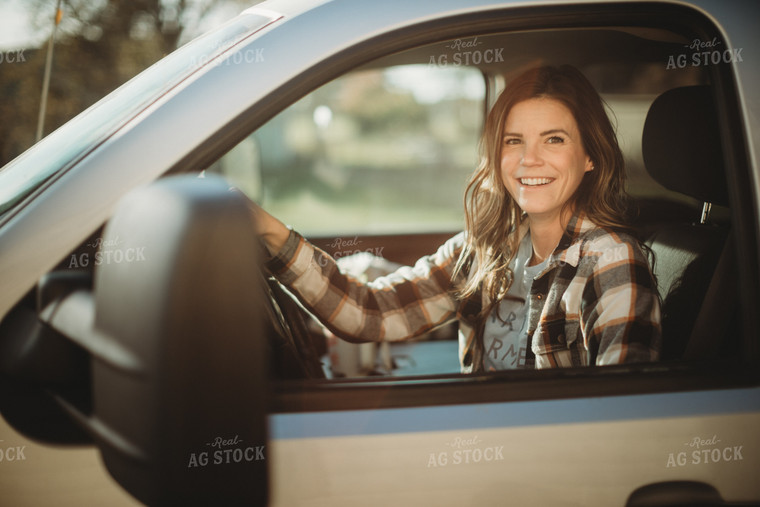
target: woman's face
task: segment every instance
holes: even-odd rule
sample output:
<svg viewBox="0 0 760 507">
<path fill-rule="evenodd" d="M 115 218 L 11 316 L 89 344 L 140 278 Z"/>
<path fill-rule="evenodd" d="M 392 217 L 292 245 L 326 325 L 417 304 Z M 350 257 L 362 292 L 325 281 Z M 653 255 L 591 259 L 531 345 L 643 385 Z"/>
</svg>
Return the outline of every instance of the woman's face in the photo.
<svg viewBox="0 0 760 507">
<path fill-rule="evenodd" d="M 532 219 L 564 219 L 560 215 L 563 207 L 572 197 L 580 184 L 585 173 L 594 167 L 583 147 L 578 126 L 570 110 L 559 101 L 548 98 L 534 98 L 517 103 L 511 110 L 506 120 L 502 142 L 500 167 L 502 180 L 507 190 L 517 203 Z"/>
</svg>

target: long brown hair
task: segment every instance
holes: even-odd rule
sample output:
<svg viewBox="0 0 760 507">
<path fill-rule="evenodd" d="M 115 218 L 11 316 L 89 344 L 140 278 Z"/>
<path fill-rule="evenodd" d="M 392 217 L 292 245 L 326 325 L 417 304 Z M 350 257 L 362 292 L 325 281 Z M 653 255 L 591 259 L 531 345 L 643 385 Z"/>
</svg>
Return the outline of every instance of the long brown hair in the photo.
<svg viewBox="0 0 760 507">
<path fill-rule="evenodd" d="M 466 284 L 460 291 L 460 297 L 467 297 L 482 289 L 494 305 L 504 297 L 512 282 L 513 275 L 508 266 L 518 251 L 519 229 L 523 219 L 523 213 L 506 189 L 501 178 L 500 163 L 504 125 L 511 110 L 517 103 L 534 98 L 549 98 L 559 101 L 570 110 L 578 126 L 582 144 L 594 167 L 592 171 L 586 172 L 575 194 L 565 205 L 576 212 L 581 212 L 596 225 L 617 230 L 628 230 L 625 219 L 627 196 L 625 190 L 624 162 L 614 129 L 606 113 L 604 102 L 589 81 L 574 67 L 565 65 L 560 67 L 541 66 L 528 70 L 511 81 L 499 97 L 488 115 L 480 144 L 481 162 L 469 181 L 465 194 L 465 221 L 466 243 L 456 267 L 456 273 L 471 266 L 473 270 Z"/>
</svg>

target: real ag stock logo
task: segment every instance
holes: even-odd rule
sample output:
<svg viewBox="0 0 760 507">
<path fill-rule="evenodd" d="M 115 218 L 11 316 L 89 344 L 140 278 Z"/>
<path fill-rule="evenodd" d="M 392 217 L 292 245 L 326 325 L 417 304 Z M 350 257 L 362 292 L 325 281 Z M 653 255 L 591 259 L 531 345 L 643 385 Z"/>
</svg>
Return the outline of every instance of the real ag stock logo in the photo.
<svg viewBox="0 0 760 507">
<path fill-rule="evenodd" d="M 717 40 L 716 36 L 710 41 L 703 41 L 699 39 L 695 39 L 690 43 L 683 46 L 692 52 L 691 54 L 685 53 L 669 56 L 666 70 L 682 69 L 688 66 L 697 67 L 711 65 L 716 65 L 722 63 L 732 63 L 743 62 L 742 52 L 743 48 L 721 49 L 722 42 Z"/>
<path fill-rule="evenodd" d="M 261 461 L 265 460 L 265 446 L 247 446 L 237 434 L 233 437 L 229 438 L 217 437 L 206 443 L 207 450 L 191 453 L 188 462 L 188 468 L 205 467 L 211 465 L 226 465 L 244 462 Z"/>
<path fill-rule="evenodd" d="M 743 445 L 736 445 L 722 441 L 716 434 L 709 438 L 704 438 L 700 436 L 693 437 L 684 443 L 684 449 L 668 453 L 666 468 L 676 468 L 688 466 L 744 461 Z"/>
<path fill-rule="evenodd" d="M 451 66 L 455 67 L 473 65 L 500 63 L 504 61 L 503 52 L 504 48 L 482 48 L 483 42 L 478 40 L 478 36 L 471 39 L 458 39 L 445 46 L 446 51 L 438 55 L 431 55 L 429 61 L 429 66 L 444 67 Z"/>
<path fill-rule="evenodd" d="M 494 446 L 482 445 L 483 441 L 478 438 L 478 435 L 470 438 L 457 437 L 445 444 L 448 449 L 444 451 L 430 453 L 427 462 L 427 468 L 434 468 L 445 467 L 451 465 L 455 466 L 482 463 L 486 463 L 504 460 L 504 446 Z"/>
<path fill-rule="evenodd" d="M 19 50 L 10 50 L 0 51 L 0 64 L 7 63 L 11 64 L 16 63 L 25 63 L 26 61 L 24 54 L 24 48 Z"/>
<path fill-rule="evenodd" d="M 0 439 L 0 463 L 9 463 L 21 461 L 25 461 L 26 459 L 25 452 L 26 446 L 4 445 L 4 441 Z"/>
</svg>

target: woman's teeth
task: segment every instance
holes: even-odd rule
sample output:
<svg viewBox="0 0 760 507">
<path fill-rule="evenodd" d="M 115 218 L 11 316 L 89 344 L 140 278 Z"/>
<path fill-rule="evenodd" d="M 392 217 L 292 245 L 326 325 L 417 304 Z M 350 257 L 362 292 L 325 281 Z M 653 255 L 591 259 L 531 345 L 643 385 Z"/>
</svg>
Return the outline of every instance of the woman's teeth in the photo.
<svg viewBox="0 0 760 507">
<path fill-rule="evenodd" d="M 554 180 L 551 178 L 521 178 L 520 181 L 522 185 L 527 186 L 535 186 L 544 185 L 549 183 Z"/>
</svg>

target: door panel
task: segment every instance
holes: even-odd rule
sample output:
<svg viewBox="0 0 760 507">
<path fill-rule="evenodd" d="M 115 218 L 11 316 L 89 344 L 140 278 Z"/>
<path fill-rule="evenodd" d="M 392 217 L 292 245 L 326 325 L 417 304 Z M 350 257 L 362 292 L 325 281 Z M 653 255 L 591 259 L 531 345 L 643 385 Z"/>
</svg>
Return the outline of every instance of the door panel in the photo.
<svg viewBox="0 0 760 507">
<path fill-rule="evenodd" d="M 745 500 L 760 497 L 760 483 L 744 480 L 760 467 L 759 415 L 750 411 L 760 409 L 760 389 L 599 398 L 343 412 L 281 414 L 270 416 L 273 488 L 272 505 L 533 505 L 622 505 L 636 488 L 654 482 L 695 479 L 715 486 L 726 501 Z"/>
</svg>

